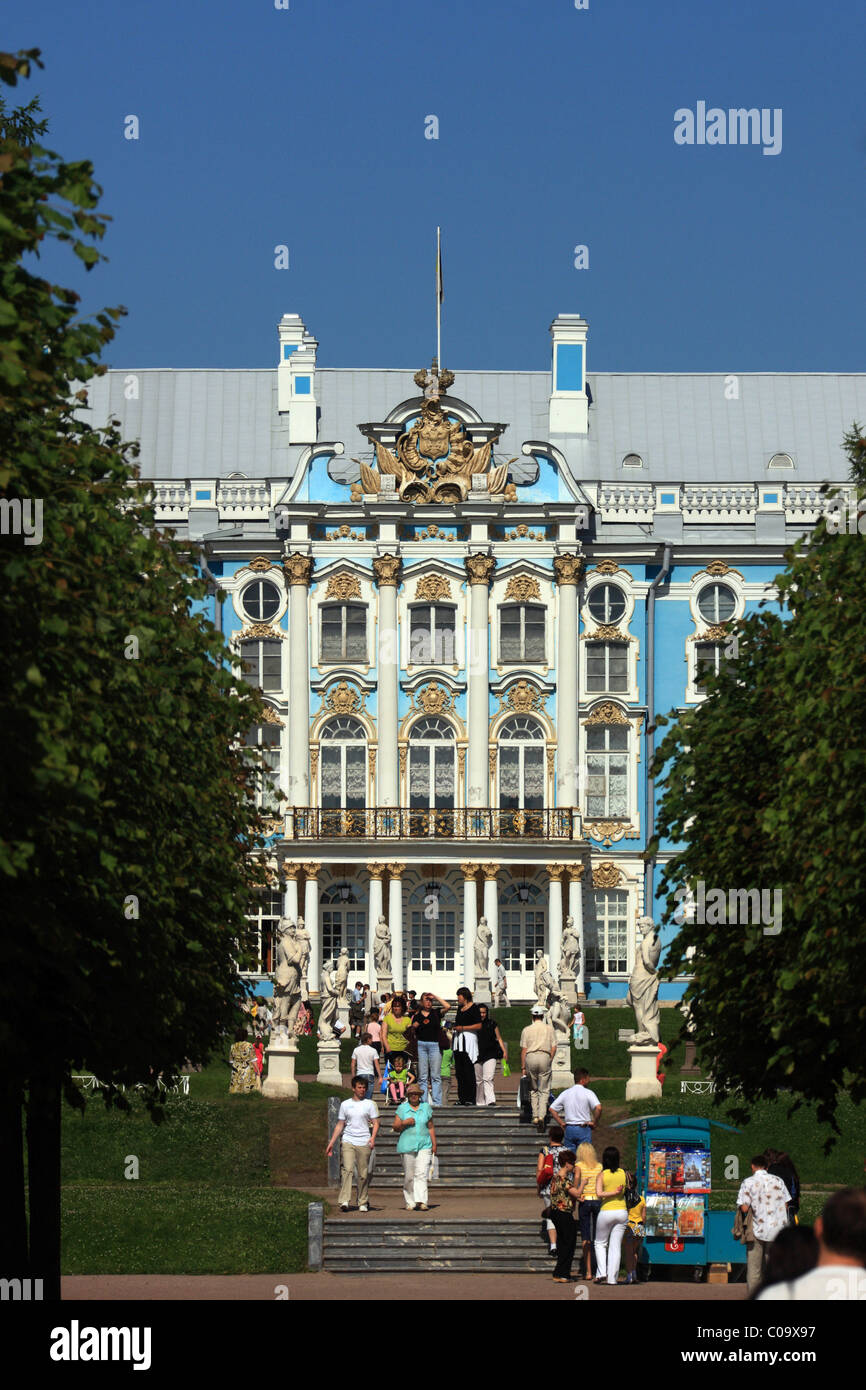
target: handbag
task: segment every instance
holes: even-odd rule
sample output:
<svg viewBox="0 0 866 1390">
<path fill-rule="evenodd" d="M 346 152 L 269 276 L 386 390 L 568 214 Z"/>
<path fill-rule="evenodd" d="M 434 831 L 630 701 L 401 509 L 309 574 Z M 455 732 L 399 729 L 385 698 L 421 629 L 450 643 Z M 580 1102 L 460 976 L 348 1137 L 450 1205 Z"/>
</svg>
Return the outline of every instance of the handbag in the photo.
<svg viewBox="0 0 866 1390">
<path fill-rule="evenodd" d="M 544 1161 L 540 1172 L 537 1177 L 537 1185 L 539 1192 L 550 1183 L 553 1177 L 555 1166 L 555 1159 L 552 1152 L 548 1152 L 544 1157 Z"/>
</svg>

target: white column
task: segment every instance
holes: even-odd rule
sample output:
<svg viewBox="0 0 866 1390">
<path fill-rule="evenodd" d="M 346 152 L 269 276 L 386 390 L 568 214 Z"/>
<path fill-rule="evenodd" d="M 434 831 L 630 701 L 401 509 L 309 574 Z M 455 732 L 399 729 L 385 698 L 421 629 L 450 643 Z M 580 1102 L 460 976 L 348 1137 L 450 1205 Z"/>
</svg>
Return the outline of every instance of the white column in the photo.
<svg viewBox="0 0 866 1390">
<path fill-rule="evenodd" d="M 585 954 L 582 881 L 584 870 L 584 865 L 572 865 L 569 870 L 571 877 L 569 889 L 569 913 L 573 918 L 580 945 L 580 957 L 575 982 L 575 988 L 579 999 L 585 998 Z"/>
<path fill-rule="evenodd" d="M 377 772 L 377 805 L 385 807 L 399 806 L 398 738 L 399 653 L 397 610 L 397 588 L 400 578 L 401 560 L 392 554 L 387 554 L 373 560 L 374 574 L 379 587 L 377 660 L 378 664 L 378 695 L 377 718 L 378 745 Z"/>
<path fill-rule="evenodd" d="M 289 801 L 291 806 L 310 806 L 309 755 L 310 726 L 309 695 L 310 668 L 309 659 L 309 587 L 313 566 L 312 558 L 296 552 L 283 560 L 283 566 L 290 588 L 289 619 L 290 628 L 289 641 Z"/>
<path fill-rule="evenodd" d="M 583 570 L 583 558 L 573 555 L 559 555 L 554 558 L 554 571 L 558 586 L 559 622 L 558 628 L 557 675 L 557 698 L 556 702 L 558 753 L 557 806 L 575 807 L 579 804 L 578 787 L 578 631 L 577 586 Z"/>
<path fill-rule="evenodd" d="M 283 866 L 283 875 L 286 880 L 286 887 L 284 897 L 284 904 L 283 913 L 293 922 L 297 923 L 299 913 L 298 880 L 300 865 L 292 863 L 288 863 Z"/>
<path fill-rule="evenodd" d="M 383 877 L 385 870 L 385 865 L 376 862 L 367 864 L 367 870 L 370 876 L 368 890 L 368 932 L 367 936 L 368 980 L 371 985 L 378 985 L 373 947 L 374 935 L 379 916 L 383 914 Z"/>
<path fill-rule="evenodd" d="M 551 972 L 555 977 L 558 971 L 561 954 L 561 944 L 563 920 L 562 904 L 562 877 L 565 867 L 555 864 L 548 864 L 546 868 L 549 878 L 548 933 L 548 947 Z"/>
<path fill-rule="evenodd" d="M 389 891 L 389 905 L 388 920 L 391 938 L 393 979 L 395 991 L 405 989 L 406 985 L 403 956 L 402 876 L 407 866 L 403 863 L 392 863 L 387 865 L 390 876 Z"/>
<path fill-rule="evenodd" d="M 501 865 L 493 863 L 482 864 L 484 879 L 483 901 L 484 911 L 492 936 L 489 959 L 491 971 L 493 962 L 500 954 L 498 920 L 498 884 L 497 875 Z"/>
<path fill-rule="evenodd" d="M 304 903 L 304 913 L 305 925 L 310 937 L 310 958 L 308 976 L 310 993 L 321 991 L 322 948 L 319 915 L 319 887 L 318 876 L 321 865 L 314 863 L 305 863 L 303 867 L 306 875 Z"/>
<path fill-rule="evenodd" d="M 462 980 L 469 988 L 474 989 L 474 943 L 477 927 L 477 888 L 476 877 L 478 865 L 466 862 L 460 865 L 464 877 L 463 920 L 460 945 L 462 972 Z"/>
<path fill-rule="evenodd" d="M 490 806 L 488 754 L 489 709 L 489 585 L 496 563 L 492 556 L 474 553 L 464 560 L 469 582 L 470 601 L 467 664 L 468 686 L 468 807 L 473 808 Z"/>
</svg>

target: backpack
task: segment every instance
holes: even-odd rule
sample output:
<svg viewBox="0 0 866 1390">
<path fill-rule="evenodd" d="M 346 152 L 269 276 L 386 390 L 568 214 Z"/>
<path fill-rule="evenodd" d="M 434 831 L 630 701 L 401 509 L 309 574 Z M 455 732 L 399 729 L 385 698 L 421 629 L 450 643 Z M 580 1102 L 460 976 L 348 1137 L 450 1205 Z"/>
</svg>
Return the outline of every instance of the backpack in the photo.
<svg viewBox="0 0 866 1390">
<path fill-rule="evenodd" d="M 628 1211 L 640 1201 L 640 1194 L 634 1174 L 625 1169 L 625 1185 L 624 1198 Z"/>
<path fill-rule="evenodd" d="M 555 1169 L 555 1156 L 552 1151 L 548 1151 L 544 1156 L 544 1161 L 540 1172 L 537 1178 L 537 1185 L 539 1192 L 550 1183 L 553 1177 Z"/>
</svg>

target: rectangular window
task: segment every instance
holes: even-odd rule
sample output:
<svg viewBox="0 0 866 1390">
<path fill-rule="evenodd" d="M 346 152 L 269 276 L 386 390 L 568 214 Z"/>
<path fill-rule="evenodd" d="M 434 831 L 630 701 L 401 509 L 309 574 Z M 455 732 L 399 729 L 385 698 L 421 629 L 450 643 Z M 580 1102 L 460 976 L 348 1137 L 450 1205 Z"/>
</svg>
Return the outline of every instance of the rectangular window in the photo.
<svg viewBox="0 0 866 1390">
<path fill-rule="evenodd" d="M 628 892 L 620 890 L 596 891 L 594 895 L 595 911 L 594 920 L 585 924 L 586 970 L 594 974 L 625 974 L 628 968 L 627 957 L 628 925 Z"/>
<path fill-rule="evenodd" d="M 624 818 L 628 816 L 628 729 L 623 726 L 595 726 L 587 730 L 586 789 L 587 817 L 591 819 L 604 818 Z"/>
<path fill-rule="evenodd" d="M 240 974 L 270 974 L 274 967 L 273 953 L 277 925 L 282 912 L 281 893 L 277 890 L 267 890 L 259 895 L 256 907 L 247 917 L 250 929 L 251 941 L 251 958 L 240 962 Z"/>
<path fill-rule="evenodd" d="M 620 643 L 586 642 L 586 687 L 588 692 L 625 692 L 628 687 L 628 643 Z"/>
<path fill-rule="evenodd" d="M 366 662 L 367 653 L 366 642 L 366 605 L 341 604 L 323 607 L 321 611 L 321 662 L 325 664 L 343 661 Z"/>
<path fill-rule="evenodd" d="M 697 643 L 695 654 L 695 684 L 700 686 L 702 679 L 707 673 L 718 674 L 720 669 L 723 649 L 720 643 Z"/>
<path fill-rule="evenodd" d="M 366 961 L 366 912 L 356 908 L 339 908 L 323 907 L 321 911 L 323 960 L 331 959 L 336 960 L 345 945 L 349 953 L 350 971 L 364 971 Z"/>
<path fill-rule="evenodd" d="M 524 662 L 535 664 L 544 664 L 546 660 L 545 639 L 545 609 L 542 605 L 513 604 L 501 606 L 499 614 L 500 634 L 500 664 Z"/>
<path fill-rule="evenodd" d="M 277 640 L 247 641 L 241 643 L 241 657 L 243 665 L 244 678 L 249 684 L 257 686 L 264 692 L 275 692 L 281 690 L 281 641 Z"/>
</svg>

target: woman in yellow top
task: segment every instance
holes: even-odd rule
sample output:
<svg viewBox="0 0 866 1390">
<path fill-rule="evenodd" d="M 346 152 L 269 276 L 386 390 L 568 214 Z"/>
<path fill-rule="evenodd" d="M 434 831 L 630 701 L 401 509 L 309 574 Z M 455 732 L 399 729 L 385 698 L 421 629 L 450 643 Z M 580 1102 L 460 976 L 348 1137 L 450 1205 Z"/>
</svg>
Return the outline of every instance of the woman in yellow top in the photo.
<svg viewBox="0 0 866 1390">
<path fill-rule="evenodd" d="M 580 1278 L 589 1278 L 592 1272 L 592 1243 L 595 1237 L 597 1220 L 601 1204 L 596 1195 L 596 1179 L 603 1169 L 594 1147 L 589 1141 L 580 1144 L 577 1150 L 577 1171 L 576 1176 L 580 1193 L 578 1216 L 582 1246 L 582 1260 L 580 1268 Z"/>
<path fill-rule="evenodd" d="M 645 1232 L 646 1201 L 641 1196 L 636 1204 L 628 1210 L 627 1226 L 624 1235 L 624 1247 L 626 1275 L 626 1284 L 637 1283 L 636 1274 L 637 1264 Z"/>
<path fill-rule="evenodd" d="M 619 1150 L 612 1145 L 603 1150 L 602 1169 L 596 1180 L 596 1194 L 601 1203 L 596 1229 L 595 1248 L 597 1271 L 595 1283 L 616 1284 L 619 1271 L 622 1243 L 628 1217 L 625 1198 L 626 1174 L 620 1166 Z"/>
<path fill-rule="evenodd" d="M 382 1021 L 383 1025 L 383 1039 L 386 1053 L 397 1052 L 409 1055 L 410 1050 L 407 1034 L 412 1024 L 412 1019 L 405 1009 L 404 1003 L 401 997 L 395 997 L 392 1002 L 391 1011 L 386 1013 Z"/>
</svg>

